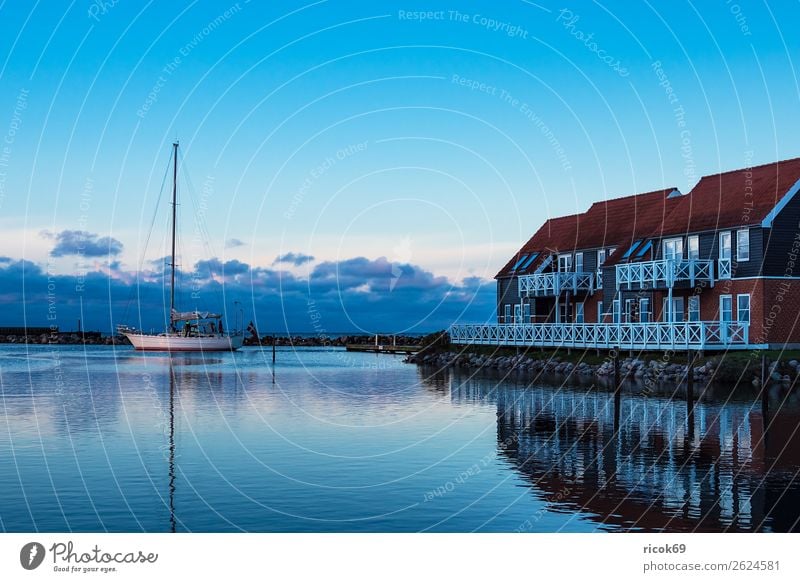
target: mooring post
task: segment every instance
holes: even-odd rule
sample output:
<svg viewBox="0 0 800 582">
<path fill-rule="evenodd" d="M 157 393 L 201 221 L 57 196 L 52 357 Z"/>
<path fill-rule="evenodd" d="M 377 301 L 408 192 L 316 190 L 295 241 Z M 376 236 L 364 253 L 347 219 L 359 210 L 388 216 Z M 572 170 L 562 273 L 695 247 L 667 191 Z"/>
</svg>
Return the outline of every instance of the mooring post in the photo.
<svg viewBox="0 0 800 582">
<path fill-rule="evenodd" d="M 273 366 L 274 366 L 276 359 L 276 336 L 273 336 L 272 343 L 272 360 Z"/>
</svg>

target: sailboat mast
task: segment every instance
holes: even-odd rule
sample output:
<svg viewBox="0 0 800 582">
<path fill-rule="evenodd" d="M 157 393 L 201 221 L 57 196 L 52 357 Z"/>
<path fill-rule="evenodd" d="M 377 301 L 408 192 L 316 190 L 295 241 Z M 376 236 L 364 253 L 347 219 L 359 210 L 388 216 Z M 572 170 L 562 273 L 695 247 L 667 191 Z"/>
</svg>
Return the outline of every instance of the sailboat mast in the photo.
<svg viewBox="0 0 800 582">
<path fill-rule="evenodd" d="M 177 168 L 178 142 L 173 142 L 173 181 L 172 204 L 172 226 L 171 267 L 170 307 L 170 327 L 173 327 L 172 314 L 175 308 L 175 276 L 176 254 L 176 233 L 177 187 Z"/>
</svg>

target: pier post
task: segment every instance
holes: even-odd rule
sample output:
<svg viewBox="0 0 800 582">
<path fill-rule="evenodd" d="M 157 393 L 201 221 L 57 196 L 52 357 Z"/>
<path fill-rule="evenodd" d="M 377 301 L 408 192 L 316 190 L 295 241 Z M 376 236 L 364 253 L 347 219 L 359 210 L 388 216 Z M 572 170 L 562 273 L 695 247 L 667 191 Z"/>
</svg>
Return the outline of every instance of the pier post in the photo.
<svg viewBox="0 0 800 582">
<path fill-rule="evenodd" d="M 277 337 L 273 336 L 272 343 L 272 358 L 273 368 L 276 360 L 276 338 Z"/>
</svg>

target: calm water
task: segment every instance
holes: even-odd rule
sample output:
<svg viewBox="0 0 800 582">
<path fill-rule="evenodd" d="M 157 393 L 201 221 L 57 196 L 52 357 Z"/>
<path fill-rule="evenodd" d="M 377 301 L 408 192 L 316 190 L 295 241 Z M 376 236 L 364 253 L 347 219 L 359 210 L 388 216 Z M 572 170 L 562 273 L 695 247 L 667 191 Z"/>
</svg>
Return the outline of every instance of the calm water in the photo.
<svg viewBox="0 0 800 582">
<path fill-rule="evenodd" d="M 594 531 L 637 530 L 782 531 L 796 529 L 800 510 L 800 411 L 795 394 L 775 389 L 770 400 L 769 431 L 765 431 L 761 403 L 748 394 L 713 395 L 698 405 L 690 424 L 683 399 L 624 393 L 617 409 L 619 431 L 615 431 L 614 395 L 599 388 L 534 384 L 493 376 L 424 371 L 392 357 L 322 349 L 279 350 L 274 378 L 269 353 L 252 350 L 210 357 L 142 355 L 125 348 L 95 347 L 0 346 L 0 528 L 6 531 Z"/>
</svg>

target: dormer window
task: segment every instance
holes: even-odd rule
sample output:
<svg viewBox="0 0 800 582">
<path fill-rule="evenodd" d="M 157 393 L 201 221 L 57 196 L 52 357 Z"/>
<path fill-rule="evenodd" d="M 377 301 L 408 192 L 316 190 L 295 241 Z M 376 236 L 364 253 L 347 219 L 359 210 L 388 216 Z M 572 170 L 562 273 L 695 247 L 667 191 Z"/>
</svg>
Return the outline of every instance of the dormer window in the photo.
<svg viewBox="0 0 800 582">
<path fill-rule="evenodd" d="M 539 252 L 533 252 L 528 258 L 519 268 L 520 272 L 523 272 L 528 269 L 535 259 L 539 256 Z"/>
<path fill-rule="evenodd" d="M 641 258 L 645 256 L 645 254 L 651 250 L 653 245 L 652 240 L 648 240 L 639 250 L 636 255 L 636 258 Z"/>
<path fill-rule="evenodd" d="M 642 239 L 637 239 L 639 240 L 634 241 L 624 254 L 622 258 L 624 259 L 628 259 L 640 245 L 642 241 Z"/>
<path fill-rule="evenodd" d="M 516 271 L 519 266 L 527 259 L 529 255 L 525 254 L 526 255 L 522 255 L 514 265 L 511 270 L 512 271 Z"/>
</svg>

